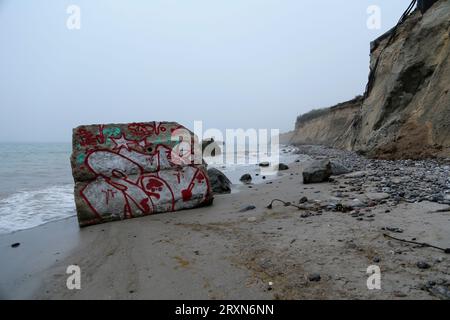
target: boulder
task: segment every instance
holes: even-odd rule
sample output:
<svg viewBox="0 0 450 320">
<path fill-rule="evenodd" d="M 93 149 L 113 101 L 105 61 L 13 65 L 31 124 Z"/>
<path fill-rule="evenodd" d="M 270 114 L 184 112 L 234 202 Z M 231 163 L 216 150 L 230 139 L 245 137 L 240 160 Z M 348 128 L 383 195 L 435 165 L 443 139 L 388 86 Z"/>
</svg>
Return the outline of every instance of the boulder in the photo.
<svg viewBox="0 0 450 320">
<path fill-rule="evenodd" d="M 326 159 L 322 160 L 317 160 L 310 163 L 305 167 L 302 174 L 303 176 L 303 183 L 305 184 L 316 183 L 327 182 L 332 174 L 331 165 L 330 161 Z"/>
<path fill-rule="evenodd" d="M 85 226 L 110 221 L 145 216 L 150 214 L 180 210 L 211 204 L 213 199 L 208 175 L 201 158 L 191 156 L 191 151 L 200 149 L 192 132 L 175 122 L 148 122 L 144 123 L 113 124 L 80 126 L 73 130 L 73 150 L 71 158 L 72 171 L 75 183 L 75 201 L 79 225 Z M 184 144 L 179 143 L 185 140 L 187 135 L 191 150 Z"/>
<path fill-rule="evenodd" d="M 219 170 L 215 168 L 211 168 L 207 171 L 210 181 L 210 183 L 212 191 L 216 194 L 227 194 L 231 192 L 231 181 Z"/>
<path fill-rule="evenodd" d="M 347 174 L 351 172 L 351 170 L 350 170 L 338 162 L 334 161 L 331 161 L 331 165 L 332 175 L 340 175 Z"/>
<path fill-rule="evenodd" d="M 245 184 L 250 184 L 252 182 L 252 178 L 250 174 L 245 174 L 241 176 L 240 181 L 244 183 Z"/>
</svg>

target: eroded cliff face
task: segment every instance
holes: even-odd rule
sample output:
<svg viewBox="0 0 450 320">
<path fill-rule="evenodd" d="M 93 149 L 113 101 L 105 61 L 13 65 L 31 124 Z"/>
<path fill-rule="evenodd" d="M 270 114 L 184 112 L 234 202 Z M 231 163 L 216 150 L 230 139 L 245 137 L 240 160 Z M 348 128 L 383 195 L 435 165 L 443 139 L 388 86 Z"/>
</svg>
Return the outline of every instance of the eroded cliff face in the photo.
<svg viewBox="0 0 450 320">
<path fill-rule="evenodd" d="M 349 126 L 351 126 L 354 119 L 359 112 L 363 100 L 361 96 L 354 99 L 326 109 L 319 109 L 298 117 L 294 133 L 291 138 L 291 144 L 317 144 L 329 146 L 350 148 L 342 139 L 342 137 L 346 132 Z"/>
<path fill-rule="evenodd" d="M 371 61 L 372 71 L 379 60 L 372 77 L 371 90 L 367 92 L 359 110 L 355 112 L 351 124 L 347 125 L 350 112 L 344 108 L 333 111 L 333 107 L 318 117 L 298 122 L 295 135 L 291 142 L 298 144 L 323 144 L 358 151 L 372 157 L 391 159 L 406 158 L 450 157 L 450 7 L 450 0 L 439 0 L 423 15 L 417 10 L 398 26 L 392 38 L 388 34 L 372 44 Z M 340 122 L 333 122 L 333 118 L 341 118 L 346 119 L 344 126 Z M 345 132 L 341 133 L 342 127 L 345 127 Z"/>
</svg>

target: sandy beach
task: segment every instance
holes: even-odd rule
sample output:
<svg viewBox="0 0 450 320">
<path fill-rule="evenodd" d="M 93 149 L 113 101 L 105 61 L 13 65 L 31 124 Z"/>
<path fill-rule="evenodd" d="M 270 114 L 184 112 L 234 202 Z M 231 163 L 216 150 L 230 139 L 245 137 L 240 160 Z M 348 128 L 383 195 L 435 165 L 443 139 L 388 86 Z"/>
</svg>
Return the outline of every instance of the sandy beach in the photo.
<svg viewBox="0 0 450 320">
<path fill-rule="evenodd" d="M 445 248 L 450 242 L 450 218 L 447 205 L 425 201 L 413 203 L 401 202 L 394 207 L 384 200 L 363 210 L 355 219 L 355 213 L 320 210 L 299 210 L 276 202 L 271 210 L 266 207 L 275 198 L 296 203 L 303 197 L 307 197 L 310 205 L 325 203 L 334 197 L 337 190 L 341 190 L 348 199 L 362 197 L 361 193 L 352 192 L 348 176 L 335 177 L 332 183 L 304 185 L 302 181 L 302 162 L 292 164 L 278 179 L 251 186 L 239 186 L 240 192 L 224 195 L 216 195 L 213 206 L 98 225 L 79 229 L 75 217 L 0 237 L 2 256 L 0 272 L 1 298 L 77 299 L 441 299 L 439 284 L 450 280 L 449 256 L 439 250 L 384 238 L 383 233 L 408 240 L 414 239 Z M 66 267 L 73 264 L 81 267 L 81 290 L 68 290 L 66 286 Z M 366 283 L 369 276 L 366 272 L 369 265 L 378 265 L 381 270 L 381 290 L 369 290 Z M 430 268 L 418 268 L 418 262 L 427 262 Z M 14 243 L 21 243 L 17 248 L 10 247 Z M 249 206 L 256 206 L 251 210 L 243 210 Z"/>
</svg>

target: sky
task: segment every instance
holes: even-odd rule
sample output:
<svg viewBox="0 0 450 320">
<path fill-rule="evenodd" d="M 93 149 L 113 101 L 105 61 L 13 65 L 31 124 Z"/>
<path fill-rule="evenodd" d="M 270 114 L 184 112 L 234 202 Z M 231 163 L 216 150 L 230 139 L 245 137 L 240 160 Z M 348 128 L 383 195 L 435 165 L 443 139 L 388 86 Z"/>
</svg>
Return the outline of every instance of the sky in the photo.
<svg viewBox="0 0 450 320">
<path fill-rule="evenodd" d="M 313 1 L 291 0 L 50 0 L 0 0 L 0 142 L 70 142 L 73 127 L 84 124 L 115 123 L 150 121 L 176 121 L 192 129 L 194 120 L 202 120 L 204 128 L 232 129 L 251 128 L 279 129 L 284 132 L 292 129 L 297 116 L 312 109 L 330 106 L 363 93 L 368 74 L 370 41 L 393 27 L 411 0 L 319 0 Z M 366 24 L 369 17 L 367 7 L 377 5 L 381 10 L 381 29 L 369 29 Z M 70 15 L 66 10 L 71 4 L 80 7 L 80 29 L 69 29 L 66 24 Z"/>
</svg>

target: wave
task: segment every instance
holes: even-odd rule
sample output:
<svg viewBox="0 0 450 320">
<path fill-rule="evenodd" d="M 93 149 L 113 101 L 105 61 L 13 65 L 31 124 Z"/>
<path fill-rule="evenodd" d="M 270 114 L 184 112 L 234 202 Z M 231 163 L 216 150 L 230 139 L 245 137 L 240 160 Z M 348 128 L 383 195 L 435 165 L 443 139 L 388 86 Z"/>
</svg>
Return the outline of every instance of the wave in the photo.
<svg viewBox="0 0 450 320">
<path fill-rule="evenodd" d="M 0 234 L 5 234 L 20 230 L 32 228 L 49 222 L 62 219 L 76 215 L 73 191 L 73 185 L 63 185 L 59 186 L 53 186 L 39 190 L 20 191 L 0 200 Z"/>
</svg>

